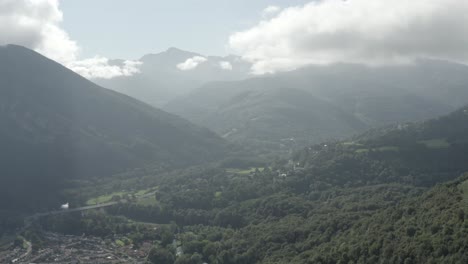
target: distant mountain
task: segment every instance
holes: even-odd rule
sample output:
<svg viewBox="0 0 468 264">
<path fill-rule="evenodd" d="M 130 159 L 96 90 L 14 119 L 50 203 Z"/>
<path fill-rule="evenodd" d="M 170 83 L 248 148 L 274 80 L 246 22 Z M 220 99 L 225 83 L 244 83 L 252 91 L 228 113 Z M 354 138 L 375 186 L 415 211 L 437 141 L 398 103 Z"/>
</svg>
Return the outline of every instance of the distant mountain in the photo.
<svg viewBox="0 0 468 264">
<path fill-rule="evenodd" d="M 228 81 L 245 79 L 249 76 L 250 68 L 250 64 L 242 60 L 236 56 L 218 57 L 214 56 L 207 56 L 174 48 L 171 48 L 164 52 L 156 54 L 150 54 L 143 56 L 139 61 L 143 63 L 140 68 L 140 72 L 132 76 L 119 77 L 111 79 L 95 79 L 91 80 L 104 87 L 118 91 L 143 101 L 154 106 L 161 106 L 178 96 L 185 94 L 202 85 L 212 81 Z M 181 69 L 177 66 L 189 60 L 197 57 L 201 58 L 197 65 L 187 66 Z M 115 60 L 111 62 L 118 66 L 124 63 L 120 60 Z"/>
<path fill-rule="evenodd" d="M 212 160 L 223 155 L 225 148 L 225 142 L 213 133 L 166 112 L 151 107 L 127 96 L 100 87 L 74 73 L 62 66 L 30 50 L 17 46 L 10 45 L 0 47 L 0 144 L 2 148 L 0 156 L 0 209 L 7 207 L 41 205 L 46 201 L 56 198 L 51 192 L 61 185 L 64 179 L 108 176 L 114 173 L 149 163 L 159 166 L 178 166 L 195 164 Z"/>
<path fill-rule="evenodd" d="M 421 60 L 414 64 L 406 65 L 374 67 L 352 64 L 338 64 L 326 66 L 313 66 L 290 72 L 264 76 L 233 82 L 216 82 L 205 85 L 185 96 L 180 97 L 167 104 L 164 109 L 207 127 L 222 135 L 232 131 L 227 139 L 250 138 L 250 134 L 243 129 L 255 130 L 258 124 L 263 130 L 278 131 L 280 139 L 293 137 L 313 143 L 319 142 L 324 139 L 323 135 L 345 137 L 365 129 L 395 123 L 422 120 L 442 115 L 454 110 L 468 101 L 468 66 L 439 61 Z M 276 113 L 271 112 L 278 101 L 286 99 L 277 93 L 278 89 L 283 90 L 282 94 L 297 94 L 298 89 L 304 93 L 297 97 L 297 103 L 303 110 L 304 115 L 292 114 L 288 120 L 294 120 L 294 124 L 302 124 L 309 127 L 306 134 L 298 135 L 294 132 L 296 126 L 284 122 L 283 116 L 287 114 L 285 109 L 275 109 Z M 256 135 L 260 139 L 270 141 L 275 144 L 281 144 L 267 133 Z M 258 119 L 270 118 L 268 129 L 262 122 L 250 122 L 253 114 Z M 347 115 L 346 120 L 352 120 L 352 129 L 343 128 L 343 112 Z M 272 93 L 279 96 L 264 96 L 260 104 L 253 99 L 253 95 L 267 94 Z M 327 120 L 329 126 L 323 126 L 321 118 Z M 289 105 L 294 105 L 295 101 L 289 96 Z M 303 97 L 311 100 L 309 104 L 305 103 Z M 243 114 L 239 115 L 239 108 Z M 279 117 L 275 122 L 274 117 Z"/>
<path fill-rule="evenodd" d="M 367 126 L 356 117 L 344 111 L 327 101 L 315 97 L 305 91 L 296 89 L 271 87 L 271 88 L 248 90 L 231 98 L 227 101 L 218 100 L 219 105 L 212 105 L 210 99 L 193 97 L 185 102 L 184 113 L 190 113 L 199 114 L 201 109 L 205 114 L 190 116 L 192 121 L 211 128 L 227 139 L 242 141 L 255 142 L 257 146 L 261 144 L 267 145 L 277 141 L 285 148 L 307 144 L 311 142 L 323 141 L 354 134 L 362 130 Z M 189 103 L 198 101 L 196 99 L 207 100 L 206 104 L 200 104 L 205 108 L 203 109 Z"/>
</svg>

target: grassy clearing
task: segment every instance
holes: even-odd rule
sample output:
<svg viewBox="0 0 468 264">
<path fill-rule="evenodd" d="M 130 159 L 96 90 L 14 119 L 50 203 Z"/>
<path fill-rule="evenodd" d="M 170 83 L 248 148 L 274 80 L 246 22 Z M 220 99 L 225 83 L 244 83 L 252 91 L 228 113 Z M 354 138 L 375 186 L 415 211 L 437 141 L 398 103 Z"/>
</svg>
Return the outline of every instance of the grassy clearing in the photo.
<svg viewBox="0 0 468 264">
<path fill-rule="evenodd" d="M 359 153 L 365 153 L 369 152 L 369 149 L 358 149 L 354 152 Z"/>
<path fill-rule="evenodd" d="M 115 192 L 110 194 L 104 195 L 99 196 L 88 200 L 86 203 L 86 205 L 92 205 L 104 203 L 109 202 L 113 199 L 111 198 L 117 195 L 120 196 L 122 196 L 130 193 L 121 191 L 119 192 Z"/>
<path fill-rule="evenodd" d="M 353 146 L 358 146 L 356 147 L 363 146 L 363 144 L 351 141 L 352 142 L 345 142 L 341 145 L 352 147 Z"/>
<path fill-rule="evenodd" d="M 368 149 L 369 148 L 358 149 L 354 152 L 359 153 L 367 153 L 371 151 L 378 152 L 388 152 L 393 151 L 391 152 L 396 152 L 400 151 L 400 148 L 395 146 L 383 146 L 383 147 Z"/>
<path fill-rule="evenodd" d="M 243 175 L 247 175 L 252 173 L 256 171 L 257 168 L 260 171 L 260 172 L 264 170 L 264 168 L 258 168 L 253 167 L 253 168 L 246 169 L 228 168 L 227 167 L 226 172 L 231 173 L 239 174 Z"/>
<path fill-rule="evenodd" d="M 155 193 L 156 192 L 158 188 L 156 187 L 152 187 L 154 188 L 150 188 L 137 191 L 132 194 L 136 196 L 137 197 L 139 197 Z"/>
<path fill-rule="evenodd" d="M 137 203 L 138 205 L 147 206 L 153 206 L 158 204 L 158 202 L 155 197 L 154 194 L 153 196 L 149 196 L 138 200 Z"/>
<path fill-rule="evenodd" d="M 136 196 L 142 196 L 152 191 L 151 189 L 147 189 L 145 190 L 141 190 L 135 193 Z"/>
<path fill-rule="evenodd" d="M 123 197 L 121 196 L 128 195 L 135 195 L 136 197 L 140 197 L 148 194 L 153 192 L 157 189 L 155 188 L 148 188 L 150 189 L 145 189 L 137 191 L 127 192 L 129 191 L 124 191 L 114 192 L 109 194 L 103 195 L 89 199 L 86 203 L 86 205 L 92 205 L 104 203 L 112 201 L 112 197 L 117 195 Z M 144 200 L 147 198 L 143 199 Z"/>
<path fill-rule="evenodd" d="M 452 145 L 445 139 L 430 139 L 432 140 L 419 141 L 417 142 L 424 145 L 428 148 L 436 149 L 439 148 L 448 148 Z"/>
<path fill-rule="evenodd" d="M 121 247 L 125 246 L 125 243 L 121 240 L 116 240 L 115 243 L 117 246 Z"/>
<path fill-rule="evenodd" d="M 390 151 L 397 152 L 401 149 L 399 147 L 393 146 L 385 146 L 383 147 L 377 148 L 377 151 L 385 152 Z"/>
</svg>

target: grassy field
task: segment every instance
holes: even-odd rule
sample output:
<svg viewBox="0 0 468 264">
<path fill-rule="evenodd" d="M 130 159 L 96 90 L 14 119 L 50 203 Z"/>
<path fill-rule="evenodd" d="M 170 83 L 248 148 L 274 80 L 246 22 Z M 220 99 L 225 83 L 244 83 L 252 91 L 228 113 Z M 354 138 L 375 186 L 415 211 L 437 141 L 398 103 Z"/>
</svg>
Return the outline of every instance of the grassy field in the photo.
<svg viewBox="0 0 468 264">
<path fill-rule="evenodd" d="M 150 189 L 145 189 L 137 191 L 127 192 L 129 191 L 121 191 L 115 192 L 108 194 L 103 195 L 89 199 L 86 203 L 86 205 L 92 205 L 110 202 L 114 196 L 118 196 L 131 195 L 129 196 L 135 195 L 136 197 L 140 197 L 153 192 L 157 189 L 155 188 L 148 188 Z M 151 197 L 144 198 L 140 200 L 144 203 L 151 203 L 150 199 L 147 198 L 153 198 L 154 200 L 154 196 L 149 196 Z"/>
<path fill-rule="evenodd" d="M 247 175 L 256 171 L 256 169 L 260 170 L 258 171 L 263 171 L 264 169 L 265 168 L 253 168 L 255 167 L 247 169 L 227 168 L 226 171 L 226 172 L 230 173 L 234 173 L 243 175 Z"/>
<path fill-rule="evenodd" d="M 383 147 L 368 149 L 369 148 L 358 149 L 354 152 L 359 153 L 366 153 L 370 151 L 381 152 L 387 152 L 391 151 L 396 152 L 400 151 L 400 148 L 395 146 L 383 146 Z"/>
<path fill-rule="evenodd" d="M 112 197 L 118 195 L 118 196 L 122 196 L 130 193 L 121 191 L 120 192 L 116 192 L 104 195 L 99 196 L 94 198 L 89 199 L 86 203 L 86 205 L 92 205 L 104 203 L 109 202 L 112 200 Z"/>
<path fill-rule="evenodd" d="M 363 146 L 363 144 L 351 141 L 352 142 L 344 142 L 342 145 L 351 147 L 356 146 Z"/>
<path fill-rule="evenodd" d="M 419 144 L 422 144 L 431 149 L 437 149 L 448 148 L 452 145 L 445 139 L 432 139 L 430 140 L 418 141 Z M 378 152 L 387 152 L 391 151 L 396 152 L 400 151 L 400 148 L 395 146 L 382 146 L 384 147 L 374 148 L 359 148 L 354 151 L 357 153 L 366 153 L 371 151 Z M 352 142 L 348 142 L 343 144 L 347 145 L 345 146 L 353 147 L 358 146 L 358 147 L 363 145 L 355 144 Z"/>
<path fill-rule="evenodd" d="M 451 146 L 451 144 L 445 139 L 434 139 L 430 140 L 420 141 L 417 142 L 424 145 L 428 148 L 434 148 L 432 149 L 439 148 L 447 148 Z"/>
<path fill-rule="evenodd" d="M 377 151 L 385 152 L 388 151 L 398 152 L 400 149 L 399 147 L 393 146 L 385 146 L 383 147 L 377 148 Z"/>
<path fill-rule="evenodd" d="M 158 202 L 155 197 L 154 194 L 153 196 L 149 196 L 138 200 L 137 203 L 138 205 L 147 206 L 153 206 L 158 204 Z"/>
</svg>

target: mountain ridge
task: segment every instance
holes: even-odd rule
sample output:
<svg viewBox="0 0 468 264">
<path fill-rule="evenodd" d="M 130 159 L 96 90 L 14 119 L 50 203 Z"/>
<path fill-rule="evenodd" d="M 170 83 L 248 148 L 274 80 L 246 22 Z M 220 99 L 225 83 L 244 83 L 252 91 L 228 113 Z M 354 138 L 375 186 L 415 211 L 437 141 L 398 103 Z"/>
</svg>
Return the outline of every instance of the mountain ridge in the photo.
<svg viewBox="0 0 468 264">
<path fill-rule="evenodd" d="M 325 66 L 310 66 L 293 71 L 280 73 L 273 75 L 260 76 L 238 81 L 211 82 L 197 89 L 168 103 L 163 109 L 205 126 L 222 135 L 226 129 L 224 123 L 207 123 L 202 120 L 214 120 L 217 115 L 221 120 L 226 104 L 232 105 L 237 101 L 238 106 L 248 105 L 249 97 L 241 97 L 242 94 L 280 89 L 302 90 L 314 97 L 335 106 L 336 110 L 343 111 L 354 116 L 359 122 L 364 123 L 366 127 L 356 132 L 362 132 L 367 129 L 393 124 L 422 120 L 446 114 L 462 106 L 464 102 L 468 101 L 468 67 L 443 61 L 422 60 L 413 64 L 407 65 L 372 67 L 356 64 L 337 64 Z M 239 126 L 239 122 L 234 120 L 224 120 L 225 123 L 231 123 L 233 128 Z M 343 133 L 344 137 L 352 137 L 353 133 Z M 288 131 L 284 130 L 283 138 L 289 137 Z M 308 143 L 317 143 L 322 139 L 318 138 Z M 311 116 L 317 111 L 310 107 Z M 279 120 L 271 129 L 280 126 Z M 280 98 L 270 101 L 274 105 Z M 248 112 L 249 108 L 242 110 Z"/>
<path fill-rule="evenodd" d="M 182 50 L 174 47 L 162 52 L 153 54 L 146 54 L 140 58 L 140 72 L 130 76 L 122 76 L 111 79 L 91 79 L 95 82 L 102 86 L 124 93 L 154 106 L 160 107 L 176 97 L 191 91 L 208 82 L 222 80 L 239 80 L 249 77 L 250 71 L 250 64 L 244 61 L 239 57 L 231 55 L 223 57 L 217 56 L 206 56 L 198 53 Z M 194 66 L 184 69 L 177 66 L 195 57 L 199 57 L 203 59 Z"/>
<path fill-rule="evenodd" d="M 223 156 L 227 150 L 227 144 L 212 132 L 173 115 L 157 109 L 130 97 L 98 86 L 59 64 L 21 46 L 10 45 L 0 48 L 0 131 L 0 140 L 4 150 L 2 154 L 2 206 L 8 206 L 7 201 L 24 193 L 40 193 L 54 190 L 67 179 L 108 176 L 121 171 L 151 163 L 157 166 L 185 166 L 217 159 Z M 26 203 L 24 198 L 17 198 Z"/>
</svg>

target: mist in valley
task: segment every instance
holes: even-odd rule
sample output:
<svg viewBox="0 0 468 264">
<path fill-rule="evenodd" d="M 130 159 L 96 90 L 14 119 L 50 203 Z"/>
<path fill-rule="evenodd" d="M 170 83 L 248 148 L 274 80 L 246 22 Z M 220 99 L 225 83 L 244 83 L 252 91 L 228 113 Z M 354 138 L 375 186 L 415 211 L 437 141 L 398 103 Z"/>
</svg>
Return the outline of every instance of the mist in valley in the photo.
<svg viewBox="0 0 468 264">
<path fill-rule="evenodd" d="M 458 0 L 394 1 L 373 0 L 215 1 L 128 1 L 0 0 L 0 231 L 0 263 L 156 263 L 161 264 L 334 263 L 468 263 L 468 31 L 468 4 Z"/>
</svg>

